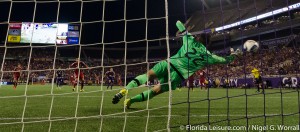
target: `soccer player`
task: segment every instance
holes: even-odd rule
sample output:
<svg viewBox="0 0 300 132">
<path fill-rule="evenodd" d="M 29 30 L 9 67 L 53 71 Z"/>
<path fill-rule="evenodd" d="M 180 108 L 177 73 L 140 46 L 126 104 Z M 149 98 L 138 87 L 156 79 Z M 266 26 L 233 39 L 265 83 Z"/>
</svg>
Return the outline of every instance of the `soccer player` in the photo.
<svg viewBox="0 0 300 132">
<path fill-rule="evenodd" d="M 258 69 L 254 67 L 253 66 L 251 72 L 254 77 L 254 80 L 253 80 L 257 88 L 257 91 L 255 92 L 259 93 L 260 92 L 260 88 L 262 88 L 262 79 L 260 75 L 260 73 Z M 264 93 L 264 90 L 263 91 Z"/>
<path fill-rule="evenodd" d="M 59 68 L 56 72 L 56 80 L 57 88 L 60 88 L 63 82 L 63 72 L 60 68 L 59 66 Z"/>
<path fill-rule="evenodd" d="M 194 90 L 193 91 L 194 85 L 194 75 L 190 76 L 187 80 L 188 84 L 187 82 L 188 86 L 189 87 L 187 88 L 192 89 L 193 92 Z"/>
<path fill-rule="evenodd" d="M 207 90 L 207 86 L 205 82 L 206 80 L 206 74 L 203 70 L 199 70 L 197 73 L 199 74 L 200 82 L 200 87 L 202 91 L 202 87 L 204 87 L 204 90 Z"/>
<path fill-rule="evenodd" d="M 112 102 L 114 104 L 118 103 L 122 97 L 124 97 L 128 92 L 128 90 L 146 83 L 148 79 L 151 80 L 155 78 L 158 78 L 160 82 L 160 85 L 156 85 L 151 89 L 143 92 L 129 99 L 125 99 L 124 103 L 124 107 L 129 108 L 132 103 L 145 101 L 149 98 L 150 99 L 156 96 L 169 90 L 168 79 L 169 81 L 168 70 L 170 70 L 171 88 L 173 90 L 175 90 L 177 85 L 190 76 L 188 75 L 193 75 L 197 71 L 209 65 L 220 64 L 227 64 L 231 62 L 235 59 L 235 54 L 233 49 L 231 49 L 232 54 L 226 57 L 221 57 L 211 53 L 206 49 L 205 45 L 209 43 L 210 38 L 208 34 L 202 34 L 193 36 L 187 32 L 185 26 L 179 21 L 177 21 L 176 25 L 179 30 L 183 35 L 183 45 L 175 55 L 170 58 L 170 69 L 168 69 L 168 61 L 161 61 L 158 63 L 150 70 L 145 74 L 140 75 L 127 84 L 128 85 L 113 97 Z"/>
<path fill-rule="evenodd" d="M 110 85 L 111 89 L 112 91 L 112 87 L 114 82 L 115 76 L 115 71 L 114 73 L 113 68 L 109 68 L 111 69 L 105 73 L 105 74 L 107 78 L 108 86 L 107 84 L 107 89 L 108 89 Z"/>
<path fill-rule="evenodd" d="M 16 89 L 18 82 L 19 79 L 21 74 L 22 67 L 20 63 L 17 65 L 18 66 L 14 68 L 13 77 L 14 81 L 13 79 L 13 88 Z"/>
<path fill-rule="evenodd" d="M 95 72 L 94 74 L 96 86 L 97 85 L 101 84 L 100 83 L 100 75 L 98 76 Z"/>
<path fill-rule="evenodd" d="M 74 76 L 70 74 L 69 79 L 69 85 L 74 85 L 75 81 Z"/>
<path fill-rule="evenodd" d="M 85 62 L 79 60 L 79 58 L 77 58 L 75 62 L 70 65 L 69 68 L 76 68 L 74 72 L 75 82 L 73 84 L 73 91 L 75 91 L 75 88 L 77 84 L 77 82 L 78 80 L 81 85 L 81 87 L 80 92 L 84 92 L 84 84 L 85 78 L 84 80 L 84 75 L 83 71 L 80 71 L 79 68 L 81 68 L 83 66 L 87 68 L 89 67 L 84 63 Z"/>
<path fill-rule="evenodd" d="M 119 86 L 123 86 L 123 82 L 122 81 L 121 76 L 122 75 L 118 74 L 117 82 Z"/>
</svg>

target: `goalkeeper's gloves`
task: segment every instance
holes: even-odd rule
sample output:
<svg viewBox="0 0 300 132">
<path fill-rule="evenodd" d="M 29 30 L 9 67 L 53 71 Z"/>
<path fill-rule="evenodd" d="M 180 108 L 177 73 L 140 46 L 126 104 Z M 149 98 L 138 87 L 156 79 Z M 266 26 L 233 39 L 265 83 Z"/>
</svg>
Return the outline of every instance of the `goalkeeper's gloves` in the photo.
<svg viewBox="0 0 300 132">
<path fill-rule="evenodd" d="M 235 52 L 233 48 L 230 48 L 230 52 L 232 56 L 233 55 L 238 56 L 238 57 L 243 55 L 243 53 L 240 49 L 236 49 Z"/>
<path fill-rule="evenodd" d="M 178 20 L 176 23 L 176 25 L 180 32 L 184 32 L 186 29 L 183 23 L 182 22 Z"/>
</svg>

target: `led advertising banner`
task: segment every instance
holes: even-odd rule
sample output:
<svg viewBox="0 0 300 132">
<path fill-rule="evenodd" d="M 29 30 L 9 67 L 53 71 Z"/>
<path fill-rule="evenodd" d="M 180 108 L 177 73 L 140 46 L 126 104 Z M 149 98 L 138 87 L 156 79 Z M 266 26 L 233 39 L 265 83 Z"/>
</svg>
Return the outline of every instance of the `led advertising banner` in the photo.
<svg viewBox="0 0 300 132">
<path fill-rule="evenodd" d="M 7 42 L 14 43 L 20 43 L 21 39 L 21 28 L 22 24 L 20 23 L 11 23 L 9 26 L 9 28 Z"/>
<path fill-rule="evenodd" d="M 80 29 L 79 25 L 69 25 L 68 28 L 68 37 L 67 41 L 68 39 L 68 44 L 78 44 L 79 42 L 79 33 Z"/>
</svg>

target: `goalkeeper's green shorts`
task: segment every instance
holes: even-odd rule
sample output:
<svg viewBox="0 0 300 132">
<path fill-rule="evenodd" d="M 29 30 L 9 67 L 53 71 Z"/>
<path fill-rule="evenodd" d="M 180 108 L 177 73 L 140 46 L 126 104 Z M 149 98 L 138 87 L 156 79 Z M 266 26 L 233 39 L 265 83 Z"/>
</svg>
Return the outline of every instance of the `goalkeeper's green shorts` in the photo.
<svg viewBox="0 0 300 132">
<path fill-rule="evenodd" d="M 162 92 L 170 91 L 169 90 L 168 73 L 168 65 L 167 61 L 162 61 L 158 63 L 152 68 L 152 69 L 156 75 L 160 83 Z M 177 73 L 175 69 L 171 67 L 170 72 L 171 78 L 171 89 L 174 90 L 175 90 L 179 83 L 180 84 L 182 81 L 182 77 Z"/>
</svg>

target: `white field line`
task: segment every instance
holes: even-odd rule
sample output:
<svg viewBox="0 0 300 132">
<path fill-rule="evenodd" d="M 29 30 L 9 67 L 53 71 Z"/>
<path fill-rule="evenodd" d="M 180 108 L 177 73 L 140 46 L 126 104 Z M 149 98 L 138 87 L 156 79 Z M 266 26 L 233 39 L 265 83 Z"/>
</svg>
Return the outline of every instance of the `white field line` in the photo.
<svg viewBox="0 0 300 132">
<path fill-rule="evenodd" d="M 62 95 L 56 96 L 54 95 L 55 98 L 77 98 L 77 96 L 60 96 Z M 81 95 L 80 98 L 98 98 L 102 96 L 87 96 Z M 208 97 L 189 97 L 192 98 L 201 99 L 205 99 Z M 249 96 L 246 98 L 265 98 L 263 97 L 259 97 Z M 53 97 L 51 96 L 32 96 L 35 97 Z M 235 98 L 244 98 L 247 96 L 240 96 L 238 97 L 232 97 Z M 294 97 L 281 97 L 284 98 L 299 98 L 296 96 Z M 106 98 L 111 98 L 114 96 L 103 96 Z M 282 98 L 280 97 L 264 97 L 267 98 Z M 170 98 L 168 97 L 153 97 L 156 98 Z M 171 97 L 174 98 L 188 98 L 186 97 Z M 210 99 L 219 98 L 221 97 L 210 97 Z M 24 95 L 23 97 L 25 97 Z M 30 95 L 29 96 L 30 98 Z"/>
<path fill-rule="evenodd" d="M 38 119 L 45 120 L 49 118 L 47 117 L 26 117 L 23 119 L 28 120 L 40 120 Z M 23 118 L 19 117 L 13 118 L 14 117 L 0 117 L 0 120 L 20 120 Z M 121 116 L 114 115 L 110 116 L 104 116 L 104 118 L 124 118 L 124 116 Z M 126 117 L 137 118 L 147 118 L 147 115 L 137 116 L 126 115 L 128 116 Z M 210 115 L 210 117 L 227 117 L 227 114 L 219 114 L 217 115 Z M 150 115 L 150 117 L 157 118 L 164 117 L 168 117 L 168 115 Z M 51 117 L 51 119 L 60 119 L 71 118 L 75 118 L 73 117 Z M 190 115 L 190 117 L 206 117 L 209 115 Z M 170 115 L 173 117 L 187 117 L 187 115 Z M 232 117 L 241 117 L 246 116 L 246 115 L 240 115 L 236 114 L 238 115 L 229 115 Z M 247 116 L 249 117 L 258 116 L 262 116 L 260 115 L 252 114 L 248 114 Z M 266 116 L 270 116 L 277 115 L 279 114 L 266 114 Z M 101 116 L 97 117 L 100 118 L 101 118 Z M 291 112 L 290 114 L 292 114 Z M 298 116 L 297 114 L 296 116 Z"/>
</svg>

